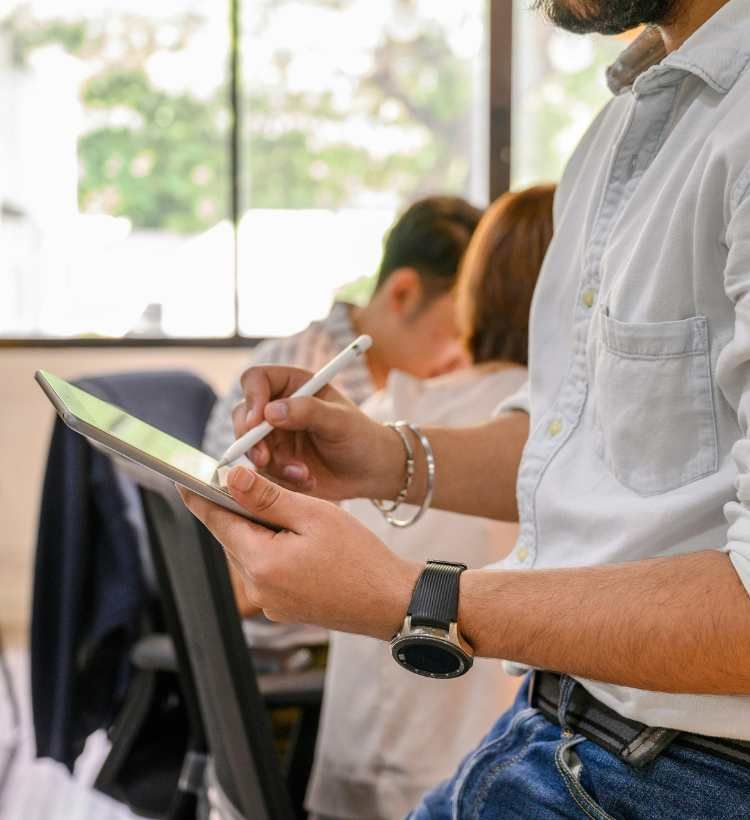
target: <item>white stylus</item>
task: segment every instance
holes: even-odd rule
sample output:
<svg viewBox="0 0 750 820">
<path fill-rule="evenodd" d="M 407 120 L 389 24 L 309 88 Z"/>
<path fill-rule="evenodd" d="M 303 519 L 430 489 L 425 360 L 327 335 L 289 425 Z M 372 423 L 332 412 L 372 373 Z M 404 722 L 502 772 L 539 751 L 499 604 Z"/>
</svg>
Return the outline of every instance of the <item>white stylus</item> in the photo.
<svg viewBox="0 0 750 820">
<path fill-rule="evenodd" d="M 305 396 L 313 396 L 330 383 L 340 372 L 346 368 L 358 357 L 365 353 L 372 345 L 372 340 L 370 336 L 362 335 L 324 366 L 295 392 L 290 398 Z M 228 448 L 217 465 L 217 469 L 229 464 L 247 452 L 274 430 L 273 426 L 265 421 L 244 434 Z"/>
</svg>

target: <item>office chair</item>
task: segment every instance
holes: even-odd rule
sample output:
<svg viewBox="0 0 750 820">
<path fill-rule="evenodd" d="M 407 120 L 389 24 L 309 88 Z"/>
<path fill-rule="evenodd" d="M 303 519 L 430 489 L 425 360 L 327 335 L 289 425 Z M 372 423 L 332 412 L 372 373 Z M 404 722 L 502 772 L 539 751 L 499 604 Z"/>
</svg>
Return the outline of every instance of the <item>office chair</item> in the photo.
<svg viewBox="0 0 750 820">
<path fill-rule="evenodd" d="M 194 688 L 211 760 L 212 788 L 221 791 L 221 800 L 241 817 L 262 820 L 289 820 L 302 815 L 301 803 L 290 793 L 274 746 L 269 719 L 245 641 L 236 607 L 223 551 L 210 534 L 184 506 L 172 485 L 167 483 L 142 489 L 145 513 L 157 571 L 164 569 L 173 598 L 176 623 L 167 618 L 177 668 L 181 670 L 186 689 Z M 299 703 L 307 698 L 314 706 L 320 695 L 319 672 L 312 675 L 291 675 L 286 683 L 277 675 L 267 691 L 267 701 L 282 703 L 285 697 Z M 148 654 L 149 647 L 141 647 L 141 652 Z M 164 655 L 155 663 L 164 663 Z"/>
<path fill-rule="evenodd" d="M 236 641 L 241 631 L 222 551 L 183 506 L 169 482 L 132 490 L 147 516 L 148 537 L 140 557 L 146 562 L 150 592 L 156 596 L 142 609 L 135 643 L 124 652 L 129 682 L 109 730 L 112 747 L 94 786 L 142 815 L 163 820 L 192 820 L 195 816 L 197 794 L 202 793 L 205 763 L 209 750 L 213 753 L 221 733 L 214 730 L 213 743 L 205 721 L 217 722 L 205 702 L 211 683 L 193 675 L 190 651 L 184 637 L 190 614 L 179 608 L 177 591 L 187 582 L 171 557 L 175 547 L 182 557 L 192 550 L 206 565 L 211 612 L 219 611 L 232 626 L 221 629 L 232 636 L 232 646 L 223 648 L 242 660 L 229 660 L 230 671 L 240 663 L 243 695 L 250 704 L 247 679 L 252 679 L 256 700 L 259 686 L 262 699 L 252 718 L 265 727 L 265 708 L 295 707 L 301 714 L 282 772 L 273 749 L 263 755 L 274 774 L 262 774 L 263 793 L 283 794 L 282 798 L 264 797 L 275 817 L 278 802 L 285 799 L 291 803 L 293 816 L 302 816 L 304 794 L 313 756 L 323 685 L 323 671 L 317 670 L 261 676 L 257 687 L 245 640 Z M 198 445 L 215 395 L 208 386 L 193 374 L 168 371 L 108 375 L 82 381 L 81 386 L 187 441 Z M 220 748 L 216 768 L 221 783 L 230 778 Z M 59 610 L 52 610 L 44 623 L 55 624 Z M 266 738 L 265 729 L 246 730 Z M 245 732 L 248 718 L 244 715 L 239 725 Z M 247 795 L 240 790 L 238 799 L 247 803 Z M 282 785 L 269 786 L 274 776 Z M 209 539 L 210 548 L 202 544 L 200 538 Z M 206 589 L 194 594 L 201 601 Z M 110 549 L 105 541 L 96 548 Z M 197 579 L 187 578 L 188 588 Z M 227 755 L 236 747 L 231 743 Z"/>
<path fill-rule="evenodd" d="M 121 478 L 108 456 L 91 447 L 88 442 L 56 418 L 51 439 L 42 495 L 34 569 L 34 584 L 30 644 L 32 704 L 37 756 L 53 758 L 71 770 L 87 739 L 96 729 L 110 729 L 133 683 L 129 654 L 138 638 L 161 627 L 158 593 L 151 581 L 149 550 L 137 487 Z M 194 446 L 200 446 L 207 420 L 216 398 L 212 389 L 199 377 L 183 371 L 151 371 L 108 374 L 78 381 L 80 387 Z M 152 763 L 160 766 L 161 749 Z"/>
</svg>

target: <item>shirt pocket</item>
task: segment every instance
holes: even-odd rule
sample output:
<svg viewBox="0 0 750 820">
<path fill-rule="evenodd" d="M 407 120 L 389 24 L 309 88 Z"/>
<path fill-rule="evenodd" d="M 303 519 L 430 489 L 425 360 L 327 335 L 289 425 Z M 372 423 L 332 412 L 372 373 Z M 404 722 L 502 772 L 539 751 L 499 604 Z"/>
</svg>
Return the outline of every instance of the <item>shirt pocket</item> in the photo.
<svg viewBox="0 0 750 820">
<path fill-rule="evenodd" d="M 675 321 L 649 323 L 627 323 L 613 319 L 604 308 L 599 316 L 595 376 L 594 380 L 596 447 L 602 459 L 619 482 L 640 495 L 648 496 L 673 490 L 715 472 L 718 468 L 718 451 L 707 321 L 702 315 Z"/>
</svg>

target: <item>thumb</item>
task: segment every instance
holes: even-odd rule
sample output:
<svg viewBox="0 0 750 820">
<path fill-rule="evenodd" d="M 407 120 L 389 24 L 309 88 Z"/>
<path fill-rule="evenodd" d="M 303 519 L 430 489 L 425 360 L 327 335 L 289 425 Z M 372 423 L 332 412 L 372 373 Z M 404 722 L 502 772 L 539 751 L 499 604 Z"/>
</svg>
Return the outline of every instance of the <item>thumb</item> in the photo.
<svg viewBox="0 0 750 820">
<path fill-rule="evenodd" d="M 350 414 L 354 406 L 314 397 L 293 397 L 275 401 L 265 407 L 265 418 L 274 428 L 290 431 L 302 431 L 317 435 L 329 441 L 341 440 L 347 437 L 351 425 Z"/>
<path fill-rule="evenodd" d="M 253 515 L 268 523 L 296 533 L 301 533 L 305 528 L 305 524 L 311 516 L 311 506 L 321 502 L 283 488 L 254 471 L 242 466 L 236 466 L 227 475 L 227 487 L 237 503 Z"/>
</svg>

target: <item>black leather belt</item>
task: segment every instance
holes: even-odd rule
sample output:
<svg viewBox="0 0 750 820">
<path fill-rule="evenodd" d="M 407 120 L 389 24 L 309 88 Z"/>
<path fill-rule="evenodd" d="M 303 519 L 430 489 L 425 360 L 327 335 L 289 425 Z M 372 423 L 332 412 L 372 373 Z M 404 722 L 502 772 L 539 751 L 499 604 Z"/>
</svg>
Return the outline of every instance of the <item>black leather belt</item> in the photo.
<svg viewBox="0 0 750 820">
<path fill-rule="evenodd" d="M 616 755 L 633 767 L 640 768 L 651 762 L 673 742 L 680 746 L 711 754 L 750 768 L 750 742 L 705 736 L 656 727 L 652 727 L 623 717 L 596 699 L 580 684 L 573 682 L 564 716 L 567 727 Z M 537 671 L 532 673 L 529 691 L 529 704 L 540 710 L 548 720 L 560 726 L 558 707 L 560 700 L 562 678 L 559 674 Z"/>
</svg>

